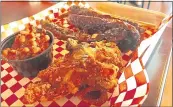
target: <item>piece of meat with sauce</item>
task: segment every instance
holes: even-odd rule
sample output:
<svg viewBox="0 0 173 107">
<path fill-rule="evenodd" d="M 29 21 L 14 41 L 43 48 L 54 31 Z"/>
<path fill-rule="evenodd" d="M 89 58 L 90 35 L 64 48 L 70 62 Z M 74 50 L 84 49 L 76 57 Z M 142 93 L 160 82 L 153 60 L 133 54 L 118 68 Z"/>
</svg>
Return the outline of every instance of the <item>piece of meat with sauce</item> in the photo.
<svg viewBox="0 0 173 107">
<path fill-rule="evenodd" d="M 77 6 L 73 6 L 69 8 L 69 11 L 65 18 L 67 17 L 70 24 L 74 25 L 76 27 L 80 29 L 75 32 L 68 28 L 63 28 L 63 27 L 51 22 L 42 23 L 43 28 L 47 30 L 50 30 L 57 38 L 62 40 L 66 40 L 69 38 L 75 39 L 79 41 L 80 42 L 88 42 L 88 43 L 92 42 L 105 40 L 113 42 L 115 42 L 119 48 L 122 52 L 126 52 L 130 50 L 135 50 L 140 43 L 142 39 L 141 34 L 142 34 L 144 30 L 137 24 L 129 21 L 111 17 L 112 16 L 107 15 L 103 15 L 96 12 L 92 10 L 85 8 L 81 8 Z M 93 35 L 95 35 L 97 36 L 93 38 Z"/>
<path fill-rule="evenodd" d="M 92 36 L 96 34 L 91 35 L 86 33 L 84 33 L 79 31 L 75 32 L 67 28 L 64 28 L 60 26 L 50 22 L 42 21 L 41 24 L 43 28 L 52 32 L 57 39 L 64 40 L 68 40 L 66 39 L 71 38 L 79 41 L 80 42 L 89 42 L 87 43 L 98 41 L 107 40 L 111 42 L 115 42 L 122 52 L 125 52 L 129 50 L 134 50 L 138 41 L 136 41 L 138 37 L 138 35 L 135 36 L 135 33 L 133 33 L 120 27 L 116 28 L 108 29 L 115 25 L 104 26 L 104 25 L 102 27 L 97 25 L 105 24 L 106 24 L 106 21 L 105 21 L 101 23 L 97 22 L 99 23 L 94 27 L 101 27 L 101 28 L 106 31 L 104 33 L 99 33 L 95 35 L 97 36 L 93 38 Z M 100 21 L 102 20 L 100 19 L 99 19 Z M 93 30 L 92 27 L 91 29 Z M 94 21 L 93 23 L 95 23 Z M 118 26 L 117 24 L 116 26 Z M 98 31 L 100 32 L 100 30 Z M 123 44 L 125 45 L 122 45 Z"/>
<path fill-rule="evenodd" d="M 73 24 L 73 25 L 86 33 L 90 34 L 91 35 L 96 33 L 99 35 L 93 40 L 106 40 L 115 42 L 122 52 L 126 52 L 130 50 L 135 50 L 139 44 L 140 42 L 140 35 L 137 29 L 133 26 L 127 23 L 120 20 L 110 19 L 102 19 L 98 17 L 94 17 L 81 15 L 73 14 L 69 14 L 68 19 L 71 24 Z"/>
<path fill-rule="evenodd" d="M 84 8 L 74 5 L 75 6 L 71 6 L 69 9 L 69 13 L 68 11 L 69 14 L 74 14 L 88 16 L 97 17 L 105 19 L 112 19 L 121 20 L 128 23 L 132 25 L 138 30 L 141 32 L 139 33 L 143 33 L 144 31 L 145 30 L 138 25 L 138 24 L 131 21 L 126 20 L 122 19 L 115 18 L 110 16 L 111 15 L 106 15 L 100 14 L 96 12 L 95 11 L 90 9 Z"/>
<path fill-rule="evenodd" d="M 103 40 L 114 41 L 120 49 L 122 52 L 126 52 L 130 50 L 135 50 L 139 44 L 141 40 L 141 33 L 142 35 L 144 31 L 145 30 L 136 23 L 126 20 L 122 19 L 114 18 L 109 15 L 105 15 L 101 14 L 98 13 L 93 10 L 85 8 L 81 8 L 78 6 L 71 6 L 69 9 L 68 19 L 71 24 L 83 31 L 92 35 L 94 33 L 98 33 L 98 37 L 94 40 Z"/>
<path fill-rule="evenodd" d="M 96 41 L 95 39 L 91 37 L 91 35 L 77 31 L 76 32 L 72 30 L 67 28 L 63 28 L 63 27 L 56 24 L 52 22 L 48 21 L 41 21 L 41 23 L 40 23 L 42 27 L 43 28 L 52 32 L 57 39 L 64 40 L 68 40 L 66 39 L 71 38 L 79 41 L 80 42 L 89 42 Z"/>
</svg>

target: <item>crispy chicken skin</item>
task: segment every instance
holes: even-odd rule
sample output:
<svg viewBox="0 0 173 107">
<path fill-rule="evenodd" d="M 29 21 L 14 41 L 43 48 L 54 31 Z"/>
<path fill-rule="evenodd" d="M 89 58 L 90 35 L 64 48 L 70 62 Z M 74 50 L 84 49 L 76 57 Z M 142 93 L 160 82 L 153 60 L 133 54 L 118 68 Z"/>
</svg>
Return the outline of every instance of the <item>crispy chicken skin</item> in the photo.
<svg viewBox="0 0 173 107">
<path fill-rule="evenodd" d="M 65 96 L 69 94 L 74 94 L 78 96 L 82 99 L 90 103 L 95 104 L 103 104 L 108 98 L 106 92 L 111 89 L 117 86 L 117 72 L 119 72 L 122 68 L 123 67 L 122 62 L 121 53 L 117 46 L 112 42 L 108 42 L 108 43 L 104 41 L 97 42 L 93 42 L 90 44 L 86 43 L 82 43 L 78 44 L 78 41 L 72 39 L 68 39 L 67 46 L 67 50 L 71 50 L 68 54 L 61 58 L 57 60 L 50 66 L 46 69 L 41 71 L 38 75 L 38 77 L 42 80 L 40 81 L 35 83 L 31 83 L 27 88 L 25 92 L 24 99 L 25 103 L 33 103 L 37 101 L 48 101 L 57 99 Z"/>
</svg>

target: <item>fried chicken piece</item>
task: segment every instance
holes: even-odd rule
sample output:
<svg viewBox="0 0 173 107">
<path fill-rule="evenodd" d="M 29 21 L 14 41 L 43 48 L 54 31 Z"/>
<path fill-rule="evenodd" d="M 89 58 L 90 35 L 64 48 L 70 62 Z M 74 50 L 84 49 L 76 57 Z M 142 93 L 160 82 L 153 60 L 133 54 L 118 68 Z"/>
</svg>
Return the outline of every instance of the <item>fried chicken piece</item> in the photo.
<svg viewBox="0 0 173 107">
<path fill-rule="evenodd" d="M 39 82 L 30 84 L 27 88 L 24 96 L 25 102 L 32 103 L 36 101 L 48 101 L 60 98 L 65 96 L 69 94 L 76 94 L 77 92 L 81 92 L 85 94 L 88 94 L 88 96 L 92 96 L 93 91 L 95 90 L 95 87 L 101 87 L 95 91 L 97 91 L 102 94 L 98 98 L 94 98 L 90 100 L 90 98 L 85 95 L 80 98 L 82 98 L 89 101 L 91 103 L 96 104 L 100 103 L 104 103 L 107 99 L 105 92 L 113 88 L 117 85 L 117 72 L 120 71 L 123 66 L 122 63 L 121 53 L 117 46 L 113 42 L 111 43 L 107 43 L 104 41 L 99 42 L 95 42 L 91 44 L 85 43 L 78 44 L 78 41 L 72 39 L 68 39 L 67 48 L 71 50 L 69 53 L 62 58 L 60 58 L 56 61 L 50 66 L 46 69 L 39 72 L 38 77 L 42 80 Z M 94 89 L 94 90 L 84 91 L 86 88 L 81 89 L 82 84 L 87 84 L 90 88 L 88 89 Z M 43 84 L 48 84 L 49 88 L 41 88 Z M 38 89 L 40 90 L 38 91 L 34 91 Z M 96 103 L 93 102 L 95 99 Z M 46 93 L 47 94 L 42 94 L 42 93 Z"/>
<path fill-rule="evenodd" d="M 25 103 L 34 103 L 36 101 L 47 101 L 48 99 L 46 97 L 46 93 L 47 93 L 51 86 L 49 83 L 45 82 L 38 82 L 34 83 L 31 83 L 28 85 L 26 91 L 25 89 L 25 93 L 23 101 Z"/>
<path fill-rule="evenodd" d="M 42 102 L 48 101 L 52 101 L 63 97 L 67 95 L 72 93 L 76 93 L 77 90 L 71 82 L 66 83 L 62 84 L 58 84 L 56 85 L 58 86 L 54 87 L 50 84 L 47 82 L 40 81 L 35 83 L 30 83 L 27 87 L 25 91 L 24 98 L 25 99 L 22 99 L 25 104 L 29 104 L 33 103 L 37 101 Z"/>
</svg>

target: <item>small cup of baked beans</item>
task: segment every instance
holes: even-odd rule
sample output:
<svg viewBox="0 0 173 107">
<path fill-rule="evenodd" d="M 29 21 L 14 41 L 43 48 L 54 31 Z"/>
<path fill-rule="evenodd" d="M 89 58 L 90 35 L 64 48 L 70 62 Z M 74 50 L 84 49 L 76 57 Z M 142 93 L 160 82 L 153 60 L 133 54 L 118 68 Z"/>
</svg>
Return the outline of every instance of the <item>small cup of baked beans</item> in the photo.
<svg viewBox="0 0 173 107">
<path fill-rule="evenodd" d="M 26 77 L 35 77 L 38 73 L 39 71 L 44 69 L 48 67 L 51 63 L 53 59 L 53 47 L 54 35 L 49 31 L 43 29 L 39 29 L 32 26 L 33 25 L 28 25 L 24 30 L 16 33 L 8 37 L 3 41 L 1 46 L 2 52 L 1 52 L 3 60 L 6 60 L 13 68 L 15 70 L 19 73 Z"/>
</svg>

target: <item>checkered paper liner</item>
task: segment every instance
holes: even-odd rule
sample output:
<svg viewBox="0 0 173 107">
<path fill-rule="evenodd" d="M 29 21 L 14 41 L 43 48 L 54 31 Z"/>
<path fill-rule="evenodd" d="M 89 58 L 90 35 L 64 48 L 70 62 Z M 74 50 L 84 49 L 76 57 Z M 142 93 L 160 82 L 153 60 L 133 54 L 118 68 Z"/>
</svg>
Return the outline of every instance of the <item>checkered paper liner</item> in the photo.
<svg viewBox="0 0 173 107">
<path fill-rule="evenodd" d="M 149 81 L 145 70 L 141 63 L 140 58 L 134 57 L 133 56 L 134 60 L 133 63 L 129 63 L 123 73 L 119 75 L 118 85 L 114 91 L 113 94 L 108 93 L 110 99 L 104 104 L 101 106 L 120 105 L 125 106 L 142 104 L 143 100 L 144 101 L 147 96 L 149 87 Z M 24 106 L 22 102 L 22 100 L 26 86 L 30 83 L 39 80 L 38 78 L 27 78 L 20 75 L 7 63 L 3 61 L 1 61 L 2 66 L 1 67 L 1 105 L 4 106 L 12 106 L 10 107 L 17 106 Z M 43 107 L 41 106 L 47 107 L 47 106 L 51 107 L 55 107 L 60 106 L 65 107 L 80 106 L 78 107 L 90 106 L 90 104 L 86 103 L 77 97 L 75 96 L 70 95 L 68 96 L 60 99 L 56 101 L 41 102 L 41 103 L 37 102 L 32 105 L 25 105 L 26 106 L 30 106 Z M 60 40 L 55 39 L 55 44 L 54 42 L 53 48 L 54 58 L 58 58 L 68 53 L 68 52 L 65 48 L 65 42 Z M 125 54 L 122 59 L 128 62 L 129 59 Z"/>
<path fill-rule="evenodd" d="M 126 65 L 126 67 L 122 73 L 117 76 L 119 76 L 118 85 L 113 92 L 114 93 L 108 93 L 110 99 L 100 106 L 138 106 L 142 104 L 145 100 L 149 92 L 149 81 L 147 73 L 144 66 L 147 60 L 144 59 L 144 57 L 148 51 L 152 44 L 151 39 L 152 41 L 155 36 L 155 39 L 158 38 L 157 33 L 151 37 L 143 41 L 142 42 L 136 51 L 125 53 L 123 55 L 123 60 Z M 77 97 L 75 96 L 69 95 L 65 97 L 55 101 L 41 102 L 37 102 L 33 104 L 29 105 L 24 105 L 22 101 L 22 100 L 26 86 L 31 82 L 34 82 L 38 80 L 38 78 L 27 78 L 22 76 L 15 71 L 9 64 L 4 61 L 1 61 L 1 106 L 12 106 L 10 107 L 17 106 L 33 106 L 40 107 L 44 106 L 47 107 L 59 107 L 57 106 L 66 107 L 79 106 L 84 107 L 91 106 L 91 104 L 89 104 L 83 101 Z M 10 23 L 6 25 L 1 26 L 1 36 L 2 40 L 13 33 L 24 29 L 25 28 L 25 24 L 29 23 L 36 26 L 38 21 L 42 19 L 46 19 L 48 17 L 51 19 L 58 19 L 58 16 L 63 13 L 66 12 L 71 5 L 80 5 L 78 6 L 89 8 L 88 4 L 84 2 L 61 2 L 41 12 L 30 17 L 25 18 L 21 20 Z M 58 58 L 68 53 L 68 52 L 65 48 L 66 42 L 61 40 L 55 39 L 55 44 L 54 42 L 53 49 L 54 59 Z M 62 22 L 65 27 L 69 27 L 66 20 L 60 20 L 60 24 Z M 151 55 L 149 55 L 145 58 L 147 58 Z"/>
</svg>

